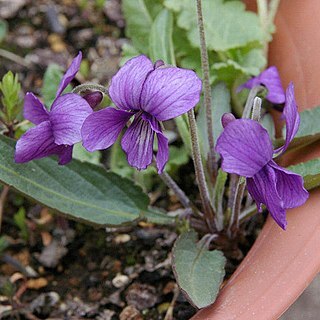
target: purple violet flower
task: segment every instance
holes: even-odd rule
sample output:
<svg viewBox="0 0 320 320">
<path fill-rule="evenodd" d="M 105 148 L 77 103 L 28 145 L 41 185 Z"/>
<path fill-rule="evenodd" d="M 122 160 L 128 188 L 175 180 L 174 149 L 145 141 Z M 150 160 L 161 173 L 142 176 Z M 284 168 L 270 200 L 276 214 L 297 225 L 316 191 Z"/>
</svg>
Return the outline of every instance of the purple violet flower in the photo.
<svg viewBox="0 0 320 320">
<path fill-rule="evenodd" d="M 17 141 L 15 155 L 15 162 L 22 163 L 52 155 L 58 155 L 59 159 L 59 164 L 64 165 L 71 161 L 73 145 L 81 140 L 81 127 L 86 117 L 93 112 L 88 102 L 77 94 L 71 93 L 61 95 L 62 92 L 73 79 L 79 70 L 82 57 L 81 51 L 74 59 L 62 79 L 57 90 L 56 97 L 49 112 L 38 98 L 31 92 L 26 93 L 24 104 L 24 117 L 36 125 L 36 126 L 30 129 Z"/>
<path fill-rule="evenodd" d="M 273 218 L 281 228 L 285 229 L 287 224 L 286 217 L 286 209 L 296 207 L 301 205 L 308 199 L 308 194 L 303 185 L 303 178 L 299 175 L 289 171 L 277 165 L 273 159 L 273 155 L 279 152 L 283 153 L 291 142 L 298 129 L 300 120 L 294 96 L 294 88 L 291 82 L 286 91 L 286 101 L 283 113 L 286 119 L 286 138 L 284 146 L 274 151 L 273 146 L 267 131 L 256 121 L 249 119 L 239 119 L 228 122 L 224 130 L 217 141 L 216 150 L 221 154 L 222 160 L 222 169 L 227 172 L 237 174 L 246 177 L 248 190 L 252 197 L 255 201 L 260 212 L 261 210 L 261 204 L 265 204 Z"/>
<path fill-rule="evenodd" d="M 131 117 L 134 119 L 122 138 L 121 145 L 127 155 L 127 159 L 130 165 L 140 170 L 145 169 L 152 163 L 154 135 L 157 135 L 158 149 L 156 158 L 158 173 L 162 172 L 169 156 L 168 141 L 162 131 L 161 122 L 177 117 L 193 108 L 199 101 L 201 90 L 201 81 L 193 71 L 174 67 L 166 67 L 162 61 L 158 61 L 153 65 L 150 59 L 143 55 L 128 60 L 112 79 L 109 89 L 110 96 L 117 108 L 109 107 L 93 113 L 85 120 L 82 129 L 83 146 L 90 152 L 110 147 L 115 141 Z"/>
<path fill-rule="evenodd" d="M 254 87 L 259 85 L 263 85 L 267 88 L 268 92 L 266 99 L 272 103 L 277 104 L 281 104 L 285 102 L 285 93 L 281 83 L 279 72 L 275 66 L 272 66 L 262 72 L 257 76 L 250 79 L 245 83 L 238 87 L 238 92 L 245 88 L 250 89 Z"/>
</svg>

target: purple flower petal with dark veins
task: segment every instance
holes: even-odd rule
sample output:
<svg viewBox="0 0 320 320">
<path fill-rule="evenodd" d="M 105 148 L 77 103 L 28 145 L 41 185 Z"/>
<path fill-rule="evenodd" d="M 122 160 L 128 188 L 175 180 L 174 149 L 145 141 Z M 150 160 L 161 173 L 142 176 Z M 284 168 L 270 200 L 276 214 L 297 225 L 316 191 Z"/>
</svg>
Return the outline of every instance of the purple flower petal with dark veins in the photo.
<svg viewBox="0 0 320 320">
<path fill-rule="evenodd" d="M 35 124 L 40 124 L 41 122 L 49 120 L 49 114 L 45 107 L 42 103 L 33 93 L 29 92 L 27 92 L 25 96 L 23 112 L 24 118 L 30 121 Z"/>
<path fill-rule="evenodd" d="M 139 113 L 137 114 L 133 122 L 129 127 L 125 133 L 122 139 L 121 143 L 122 149 L 126 152 L 127 156 L 127 160 L 130 165 L 140 170 L 146 169 L 150 165 L 152 161 L 153 155 L 153 147 L 154 135 L 155 133 L 152 129 L 148 121 L 144 120 Z"/>
<path fill-rule="evenodd" d="M 22 163 L 56 154 L 57 155 L 64 154 L 66 147 L 64 146 L 60 146 L 54 143 L 54 138 L 50 122 L 48 121 L 44 121 L 35 127 L 30 129 L 24 134 L 20 138 L 17 142 L 16 147 L 15 158 L 15 162 Z M 72 159 L 63 157 L 64 164 Z"/>
<path fill-rule="evenodd" d="M 80 141 L 81 141 L 81 128 L 85 119 L 93 112 L 92 109 L 85 99 L 76 94 L 71 93 L 60 96 L 56 99 L 53 104 L 49 115 L 56 144 L 72 145 Z"/>
<path fill-rule="evenodd" d="M 109 89 L 109 94 L 111 99 L 115 104 L 119 108 L 125 110 L 140 110 L 140 97 L 143 85 L 145 81 L 147 76 L 150 72 L 154 70 L 154 66 L 150 59 L 143 55 L 141 55 L 127 61 L 113 77 Z"/>
<path fill-rule="evenodd" d="M 276 183 L 278 192 L 283 203 L 283 208 L 293 208 L 302 205 L 308 199 L 309 195 L 308 191 L 304 187 L 303 178 L 299 175 L 277 165 L 273 160 L 268 163 L 274 170 L 276 174 L 276 178 L 277 182 Z"/>
<path fill-rule="evenodd" d="M 141 93 L 140 106 L 142 110 L 152 115 L 159 121 L 165 121 L 181 115 L 187 112 L 197 104 L 200 98 L 201 88 L 202 86 L 201 81 L 193 71 L 174 67 L 170 67 L 168 68 L 158 68 L 149 74 L 145 82 Z"/>
<path fill-rule="evenodd" d="M 134 114 L 126 111 L 118 110 L 114 108 L 108 107 L 108 108 L 95 112 L 88 116 L 83 125 L 81 130 L 83 145 L 88 151 L 92 152 L 96 150 L 100 150 L 108 148 L 113 144 L 114 144 L 121 131 L 124 127 L 128 121 Z"/>
<path fill-rule="evenodd" d="M 142 114 L 143 119 L 149 122 L 150 125 L 153 131 L 156 133 L 158 142 L 158 149 L 156 157 L 156 161 L 159 175 L 163 172 L 165 166 L 169 158 L 169 147 L 168 140 L 162 132 L 160 123 L 153 117 L 149 115 L 145 114 Z"/>
<path fill-rule="evenodd" d="M 247 187 L 250 194 L 255 201 L 259 209 L 261 209 L 261 203 L 265 204 L 273 218 L 282 229 L 286 229 L 286 225 L 287 225 L 285 208 L 283 206 L 283 201 L 277 189 L 277 176 L 274 170 L 270 165 L 266 165 L 256 174 L 251 178 L 247 178 Z"/>
<path fill-rule="evenodd" d="M 282 86 L 280 76 L 276 66 L 272 66 L 262 72 L 257 76 L 250 79 L 245 83 L 239 87 L 237 91 L 240 91 L 245 88 L 250 89 L 258 85 L 264 85 L 268 89 L 268 93 L 266 99 L 275 104 L 281 104 L 285 102 L 285 95 L 284 90 Z"/>
<path fill-rule="evenodd" d="M 77 72 L 79 71 L 82 58 L 82 54 L 80 51 L 77 56 L 74 59 L 61 80 L 56 94 L 56 98 L 61 95 L 61 94 L 63 91 L 74 78 Z"/>
<path fill-rule="evenodd" d="M 92 109 L 93 109 L 99 105 L 103 99 L 103 94 L 99 91 L 95 91 L 88 93 L 81 97 L 86 100 Z"/>
<path fill-rule="evenodd" d="M 282 119 L 285 119 L 286 123 L 286 133 L 285 144 L 281 147 L 275 150 L 274 153 L 277 153 L 281 151 L 282 153 L 286 150 L 296 134 L 299 128 L 300 122 L 300 117 L 298 111 L 297 106 L 294 95 L 294 86 L 292 82 L 291 82 L 288 87 L 286 91 L 286 100 L 285 105 L 283 110 Z"/>
<path fill-rule="evenodd" d="M 223 159 L 222 165 L 222 169 L 227 172 L 236 174 L 247 177 L 252 177 L 259 171 L 272 159 L 273 151 L 272 143 L 266 130 L 256 121 L 248 119 L 238 119 L 229 123 L 217 140 L 216 151 L 220 153 Z"/>
</svg>

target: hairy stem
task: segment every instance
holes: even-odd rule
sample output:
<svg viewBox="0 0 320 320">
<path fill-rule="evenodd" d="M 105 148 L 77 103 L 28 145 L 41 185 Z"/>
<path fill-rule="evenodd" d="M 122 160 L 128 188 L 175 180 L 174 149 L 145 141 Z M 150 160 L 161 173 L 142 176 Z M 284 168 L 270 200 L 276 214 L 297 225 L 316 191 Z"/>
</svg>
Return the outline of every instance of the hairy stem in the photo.
<svg viewBox="0 0 320 320">
<path fill-rule="evenodd" d="M 200 196 L 204 211 L 205 218 L 208 225 L 210 231 L 214 231 L 216 225 L 214 213 L 210 201 L 209 192 L 207 186 L 200 152 L 200 148 L 197 129 L 195 117 L 193 109 L 188 112 L 189 125 L 191 133 L 191 137 L 192 153 L 195 170 L 196 178 L 198 184 Z"/>
<path fill-rule="evenodd" d="M 199 32 L 200 41 L 201 63 L 202 71 L 203 75 L 204 93 L 204 104 L 206 109 L 206 113 L 207 131 L 209 145 L 208 164 L 210 172 L 215 177 L 217 169 L 216 158 L 214 148 L 213 128 L 212 113 L 212 102 L 210 82 L 209 65 L 208 52 L 207 52 L 205 36 L 203 17 L 202 10 L 202 0 L 197 0 L 197 12 Z"/>
<path fill-rule="evenodd" d="M 89 84 L 82 84 L 76 87 L 72 90 L 72 93 L 76 93 L 76 94 L 87 91 L 88 90 L 95 91 L 99 91 L 103 93 L 104 94 L 108 95 L 108 90 L 104 86 L 97 84 L 93 84 L 87 83 Z"/>
</svg>

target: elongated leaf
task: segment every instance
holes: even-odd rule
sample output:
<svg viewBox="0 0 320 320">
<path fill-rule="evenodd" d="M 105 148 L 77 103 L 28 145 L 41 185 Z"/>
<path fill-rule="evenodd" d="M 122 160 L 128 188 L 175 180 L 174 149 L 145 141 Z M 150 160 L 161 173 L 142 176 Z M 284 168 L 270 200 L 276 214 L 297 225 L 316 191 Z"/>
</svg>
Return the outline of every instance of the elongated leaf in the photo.
<svg viewBox="0 0 320 320">
<path fill-rule="evenodd" d="M 207 306 L 214 302 L 225 274 L 224 268 L 226 260 L 221 251 L 216 250 L 212 251 L 208 251 L 204 246 L 196 245 L 196 234 L 194 231 L 190 231 L 181 235 L 176 242 L 173 251 L 173 269 L 179 286 L 186 295 L 189 301 L 197 307 L 202 308 Z"/>
<path fill-rule="evenodd" d="M 304 180 L 304 184 L 306 189 L 309 190 L 320 186 L 320 158 L 318 158 L 309 161 L 288 167 L 288 170 L 290 170 L 303 176 Z"/>
<path fill-rule="evenodd" d="M 221 118 L 224 113 L 231 112 L 230 95 L 229 91 L 224 83 L 219 83 L 213 87 L 212 92 L 212 109 L 211 107 L 212 112 L 213 132 L 214 139 L 215 143 L 221 133 L 223 129 L 221 122 Z M 208 135 L 207 128 L 206 115 L 206 111 L 204 105 L 200 109 L 197 119 L 197 123 L 199 130 L 199 132 L 202 138 L 201 140 L 202 144 L 203 156 L 206 157 L 209 152 Z"/>
<path fill-rule="evenodd" d="M 139 187 L 135 186 L 130 180 L 122 178 L 116 174 L 107 172 L 101 167 L 86 163 L 82 163 L 76 160 L 66 166 L 59 166 L 55 159 L 49 158 L 33 161 L 26 164 L 15 164 L 13 160 L 15 142 L 3 136 L 0 136 L 0 181 L 11 186 L 17 190 L 45 205 L 66 214 L 71 218 L 83 220 L 94 224 L 103 225 L 117 225 L 135 220 L 142 217 L 147 208 L 149 200 Z"/>
<path fill-rule="evenodd" d="M 148 41 L 150 30 L 152 26 L 153 21 L 149 11 L 144 0 L 122 0 L 122 8 L 126 21 L 126 35 L 132 40 L 134 47 L 140 51 L 140 52 L 149 55 L 148 48 L 146 42 Z"/>
<path fill-rule="evenodd" d="M 149 39 L 150 57 L 153 61 L 159 60 L 159 59 L 163 60 L 166 64 L 175 65 L 175 59 L 172 39 L 173 21 L 173 17 L 172 12 L 164 8 L 157 16 L 152 26 Z"/>
</svg>

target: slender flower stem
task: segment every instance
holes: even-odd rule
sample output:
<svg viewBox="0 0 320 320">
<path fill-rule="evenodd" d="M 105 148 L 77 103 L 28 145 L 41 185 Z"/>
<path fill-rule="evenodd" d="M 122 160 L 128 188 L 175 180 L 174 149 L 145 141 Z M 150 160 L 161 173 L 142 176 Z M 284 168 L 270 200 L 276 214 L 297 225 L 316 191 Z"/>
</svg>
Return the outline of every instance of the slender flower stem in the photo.
<svg viewBox="0 0 320 320">
<path fill-rule="evenodd" d="M 202 10 L 202 0 L 197 0 L 197 12 L 199 32 L 200 41 L 201 63 L 203 75 L 204 91 L 204 103 L 206 110 L 207 132 L 209 144 L 209 155 L 208 163 L 211 174 L 216 175 L 217 168 L 216 159 L 214 148 L 213 126 L 212 115 L 212 100 L 210 83 L 209 64 L 208 54 L 206 44 L 204 26 Z"/>
<path fill-rule="evenodd" d="M 244 193 L 246 184 L 246 181 L 240 177 L 239 176 L 236 188 L 235 196 L 233 204 L 231 216 L 227 232 L 229 236 L 235 236 L 239 228 L 239 219 L 241 207 L 241 205 Z"/>
<path fill-rule="evenodd" d="M 210 231 L 214 231 L 216 224 L 214 213 L 210 201 L 209 192 L 207 186 L 205 178 L 204 170 L 201 158 L 199 141 L 198 136 L 197 127 L 194 113 L 193 109 L 188 112 L 188 116 L 190 129 L 191 133 L 191 137 L 192 153 L 195 170 L 196 178 L 198 184 L 200 195 L 201 201 L 203 206 L 205 218 L 208 225 Z"/>
<path fill-rule="evenodd" d="M 82 84 L 76 87 L 72 90 L 72 93 L 80 93 L 89 90 L 95 91 L 99 91 L 107 95 L 108 95 L 108 90 L 104 86 L 97 84 L 93 84 L 87 83 L 89 84 Z"/>
<path fill-rule="evenodd" d="M 270 27 L 273 23 L 277 12 L 279 7 L 280 1 L 281 0 L 271 0 L 269 6 L 268 20 L 268 24 Z"/>
<path fill-rule="evenodd" d="M 264 88 L 265 87 L 259 85 L 254 87 L 250 90 L 248 97 L 243 111 L 242 118 L 250 118 L 253 105 L 254 100 L 259 92 L 263 90 Z"/>
<path fill-rule="evenodd" d="M 191 206 L 191 202 L 184 192 L 177 184 L 167 172 L 164 172 L 160 174 L 160 177 L 167 186 L 171 189 L 172 189 L 175 194 L 178 198 L 182 205 L 186 208 L 190 208 Z"/>
<path fill-rule="evenodd" d="M 4 187 L 3 185 L 3 189 L 0 195 L 0 231 L 1 233 L 2 218 L 3 214 L 4 206 L 8 193 L 10 189 L 10 187 L 5 185 Z"/>
<path fill-rule="evenodd" d="M 246 209 L 240 213 L 239 220 L 240 220 L 240 224 L 246 220 L 247 219 L 251 217 L 256 214 L 257 210 L 257 206 L 255 204 L 251 206 Z"/>
</svg>

